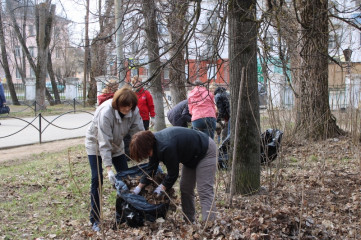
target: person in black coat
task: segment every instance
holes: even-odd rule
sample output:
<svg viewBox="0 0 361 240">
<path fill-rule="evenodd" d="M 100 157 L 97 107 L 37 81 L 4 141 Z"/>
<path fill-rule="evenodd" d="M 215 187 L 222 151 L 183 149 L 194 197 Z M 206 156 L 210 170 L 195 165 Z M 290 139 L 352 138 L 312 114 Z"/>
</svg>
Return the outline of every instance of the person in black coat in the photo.
<svg viewBox="0 0 361 240">
<path fill-rule="evenodd" d="M 167 116 L 170 123 L 174 126 L 185 127 L 187 128 L 189 123 L 191 122 L 191 116 L 189 112 L 188 105 L 188 100 L 184 100 L 180 102 L 170 110 L 168 111 Z"/>
<path fill-rule="evenodd" d="M 214 190 L 215 176 L 217 167 L 216 148 L 215 142 L 204 133 L 199 131 L 180 127 L 170 127 L 154 133 L 150 131 L 144 131 L 136 133 L 132 138 L 130 146 L 131 158 L 139 162 L 149 157 L 149 165 L 150 169 L 147 175 L 142 177 L 138 186 L 132 190 L 134 194 L 139 194 L 144 187 L 151 182 L 148 176 L 153 176 L 156 172 L 161 161 L 167 169 L 167 174 L 162 183 L 158 185 L 154 192 L 157 196 L 161 195 L 173 186 L 179 175 L 180 164 L 182 163 L 182 172 L 180 182 L 180 187 L 182 208 L 187 220 L 193 223 L 195 220 L 195 206 L 194 202 L 195 196 L 194 190 L 196 185 L 201 205 L 202 217 L 202 221 L 211 220 L 215 220 L 216 214 L 216 209 L 214 199 Z"/>
<path fill-rule="evenodd" d="M 229 122 L 230 116 L 230 105 L 229 98 L 230 98 L 229 94 L 224 87 L 217 86 L 213 84 L 212 83 L 211 89 L 213 89 L 214 90 L 215 100 L 218 112 L 217 119 L 217 123 L 218 123 L 223 126 L 222 136 L 222 140 L 224 140 L 230 133 L 230 126 Z M 224 121 L 224 124 L 221 122 Z"/>
</svg>

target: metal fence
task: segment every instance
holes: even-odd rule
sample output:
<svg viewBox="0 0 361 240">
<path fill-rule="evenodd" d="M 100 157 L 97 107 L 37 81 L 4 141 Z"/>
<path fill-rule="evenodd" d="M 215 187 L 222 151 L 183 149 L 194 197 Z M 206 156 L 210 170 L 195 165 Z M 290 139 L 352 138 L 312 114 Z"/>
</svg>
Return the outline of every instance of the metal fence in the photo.
<svg viewBox="0 0 361 240">
<path fill-rule="evenodd" d="M 24 101 L 26 100 L 25 85 L 22 83 L 15 83 L 14 86 L 17 97 L 19 101 Z M 75 99 L 81 101 L 79 100 L 83 100 L 83 86 L 80 84 L 79 83 L 76 87 L 77 94 Z M 7 83 L 3 83 L 4 90 L 5 96 L 7 100 L 11 101 L 11 97 L 8 85 Z M 66 100 L 65 93 L 65 88 L 62 88 L 62 91 L 59 91 L 60 101 Z M 53 91 L 49 91 L 53 98 L 55 98 L 54 95 Z"/>
</svg>

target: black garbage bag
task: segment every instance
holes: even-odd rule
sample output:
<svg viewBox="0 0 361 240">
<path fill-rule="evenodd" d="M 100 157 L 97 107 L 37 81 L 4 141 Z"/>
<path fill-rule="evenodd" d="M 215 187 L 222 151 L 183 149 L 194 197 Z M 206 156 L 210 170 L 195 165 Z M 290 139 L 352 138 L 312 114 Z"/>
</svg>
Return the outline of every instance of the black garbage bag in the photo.
<svg viewBox="0 0 361 240">
<path fill-rule="evenodd" d="M 278 153 L 281 143 L 283 132 L 277 129 L 268 129 L 263 133 L 262 132 L 261 137 L 260 148 L 261 152 L 260 159 L 262 164 L 266 164 L 271 162 L 275 160 L 277 157 Z"/>
<path fill-rule="evenodd" d="M 116 182 L 115 187 L 117 191 L 116 208 L 116 223 L 119 224 L 126 222 L 130 227 L 138 227 L 143 226 L 145 221 L 154 222 L 157 218 L 161 217 L 165 218 L 167 212 L 169 207 L 169 202 L 164 203 L 160 204 L 152 204 L 148 203 L 146 199 L 142 196 L 133 194 L 129 192 L 129 188 L 123 180 L 128 177 L 134 177 L 143 175 L 145 173 L 142 171 L 149 172 L 149 163 L 138 165 L 130 168 L 124 171 L 119 172 L 116 176 Z M 161 172 L 160 167 L 157 172 Z"/>
<path fill-rule="evenodd" d="M 139 195 L 132 194 L 128 192 L 122 192 L 118 197 L 116 201 L 117 223 L 121 223 L 125 222 L 131 227 L 138 227 L 143 226 L 145 221 L 153 222 L 159 217 L 165 218 L 169 207 L 169 203 L 155 204 L 157 205 L 148 203 L 144 197 Z"/>
<path fill-rule="evenodd" d="M 260 141 L 260 160 L 262 164 L 270 163 L 276 159 L 281 143 L 283 132 L 277 129 L 268 129 L 263 133 L 261 134 Z M 219 169 L 228 169 L 228 160 L 230 156 L 230 135 L 229 134 L 219 147 L 218 164 Z"/>
</svg>

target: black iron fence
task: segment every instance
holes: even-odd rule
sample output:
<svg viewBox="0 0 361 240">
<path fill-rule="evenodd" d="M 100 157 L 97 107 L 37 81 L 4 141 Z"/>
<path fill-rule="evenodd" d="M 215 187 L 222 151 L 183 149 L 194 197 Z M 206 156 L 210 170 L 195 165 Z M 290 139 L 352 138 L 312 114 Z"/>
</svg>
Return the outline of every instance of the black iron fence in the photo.
<svg viewBox="0 0 361 240">
<path fill-rule="evenodd" d="M 69 106 L 69 110 L 65 112 L 55 115 L 50 116 L 46 116 L 42 113 L 38 111 L 42 107 L 35 101 L 28 104 L 24 103 L 19 107 L 24 106 L 21 108 L 17 107 L 15 111 L 10 111 L 10 113 L 6 115 L 4 114 L 0 115 L 0 120 L 11 119 L 16 120 L 16 128 L 13 126 L 6 127 L 6 123 L 1 126 L 0 133 L 0 139 L 7 138 L 17 134 L 21 134 L 26 129 L 32 128 L 37 130 L 38 135 L 38 142 L 42 144 L 43 138 L 43 134 L 50 126 L 54 127 L 58 129 L 67 130 L 74 130 L 82 128 L 87 125 L 91 122 L 91 120 L 86 122 L 72 121 L 71 127 L 62 125 L 63 122 L 59 119 L 67 115 L 73 114 L 77 113 L 78 114 L 82 113 L 86 115 L 90 114 L 93 117 L 93 113 L 92 109 L 84 110 L 82 102 L 75 99 L 61 102 L 64 105 Z M 17 117 L 20 113 L 29 111 L 34 113 L 34 118 L 24 117 Z M 76 115 L 77 118 L 81 115 Z M 18 121 L 22 122 L 19 125 Z M 69 117 L 73 119 L 73 116 Z M 84 115 L 81 116 L 84 118 Z M 79 126 L 75 125 L 78 124 Z"/>
</svg>

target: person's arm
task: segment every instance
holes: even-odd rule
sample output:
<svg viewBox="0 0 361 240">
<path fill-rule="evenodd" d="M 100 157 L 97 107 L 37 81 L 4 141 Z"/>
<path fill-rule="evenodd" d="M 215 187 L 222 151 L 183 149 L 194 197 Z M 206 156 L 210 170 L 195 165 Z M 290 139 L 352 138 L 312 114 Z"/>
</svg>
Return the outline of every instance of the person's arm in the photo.
<svg viewBox="0 0 361 240">
<path fill-rule="evenodd" d="M 112 151 L 113 133 L 112 131 L 113 127 L 113 123 L 112 119 L 111 119 L 103 113 L 100 113 L 98 125 L 98 135 L 99 153 L 102 158 L 104 166 L 108 169 L 111 168 L 112 164 Z"/>
<path fill-rule="evenodd" d="M 172 188 L 172 187 L 177 180 L 179 175 L 179 164 L 180 164 L 178 159 L 177 154 L 173 154 L 176 152 L 173 148 L 168 148 L 163 152 L 164 162 L 164 163 L 167 169 L 167 174 L 165 178 L 163 179 L 162 184 L 164 186 L 165 190 Z"/>
<path fill-rule="evenodd" d="M 140 183 L 144 186 L 148 185 L 151 181 L 149 178 L 149 176 L 152 177 L 156 173 L 158 169 L 159 163 L 158 159 L 157 159 L 154 157 L 150 157 L 149 160 L 149 167 L 147 171 L 145 172 L 148 174 L 143 175 L 141 179 L 140 178 Z"/>
<path fill-rule="evenodd" d="M 190 115 L 193 115 L 192 111 L 193 109 L 193 105 L 192 100 L 190 97 L 188 100 L 188 108 Z"/>
</svg>

